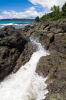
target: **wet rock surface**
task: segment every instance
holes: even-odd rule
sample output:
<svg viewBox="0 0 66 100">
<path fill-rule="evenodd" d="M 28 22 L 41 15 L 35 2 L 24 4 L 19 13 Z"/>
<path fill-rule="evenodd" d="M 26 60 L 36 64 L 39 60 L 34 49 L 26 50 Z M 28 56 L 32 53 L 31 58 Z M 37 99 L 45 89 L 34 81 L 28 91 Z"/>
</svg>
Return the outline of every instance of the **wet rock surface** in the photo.
<svg viewBox="0 0 66 100">
<path fill-rule="evenodd" d="M 14 73 L 23 65 L 30 60 L 30 59 L 32 55 L 34 51 L 35 53 L 37 46 L 36 48 L 36 44 L 35 46 L 32 42 L 29 42 L 25 45 L 24 50 L 21 54 L 17 61 L 16 60 L 16 65 L 13 70 Z"/>
<path fill-rule="evenodd" d="M 48 86 L 47 88 L 49 92 L 45 100 L 66 100 L 66 19 L 59 19 L 61 20 L 46 22 L 48 21 L 39 22 L 34 24 L 34 26 L 30 26 L 30 25 L 27 26 L 22 29 L 15 29 L 14 27 L 10 26 L 4 27 L 4 28 L 0 30 L 0 79 L 2 78 L 6 75 L 11 72 L 15 72 L 23 65 L 30 60 L 31 56 L 36 50 L 37 47 L 30 41 L 30 37 L 31 37 L 37 41 L 41 42 L 42 46 L 51 53 L 49 55 L 45 57 L 41 57 L 37 65 L 36 71 L 38 74 L 43 76 L 46 77 L 48 76 L 49 77 L 47 81 L 46 82 Z"/>
</svg>

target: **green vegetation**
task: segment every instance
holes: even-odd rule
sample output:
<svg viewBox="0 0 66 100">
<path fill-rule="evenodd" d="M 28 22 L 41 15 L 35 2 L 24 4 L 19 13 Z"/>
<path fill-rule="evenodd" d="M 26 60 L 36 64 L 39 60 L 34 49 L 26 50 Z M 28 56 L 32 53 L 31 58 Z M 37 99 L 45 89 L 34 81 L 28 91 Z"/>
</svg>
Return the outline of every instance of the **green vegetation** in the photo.
<svg viewBox="0 0 66 100">
<path fill-rule="evenodd" d="M 38 15 L 35 19 L 36 22 L 39 22 L 39 17 Z"/>
<path fill-rule="evenodd" d="M 66 18 L 66 1 L 62 8 L 60 9 L 60 7 L 59 6 L 55 6 L 55 5 L 53 7 L 51 7 L 51 11 L 53 12 L 47 14 L 45 13 L 45 15 L 42 16 L 42 17 L 39 19 L 39 21 L 47 20 L 47 21 L 51 21 L 51 20 L 57 20 L 57 19 Z M 36 20 L 37 17 L 39 18 L 39 16 L 38 16 L 35 18 L 35 21 L 38 21 L 38 20 Z"/>
</svg>

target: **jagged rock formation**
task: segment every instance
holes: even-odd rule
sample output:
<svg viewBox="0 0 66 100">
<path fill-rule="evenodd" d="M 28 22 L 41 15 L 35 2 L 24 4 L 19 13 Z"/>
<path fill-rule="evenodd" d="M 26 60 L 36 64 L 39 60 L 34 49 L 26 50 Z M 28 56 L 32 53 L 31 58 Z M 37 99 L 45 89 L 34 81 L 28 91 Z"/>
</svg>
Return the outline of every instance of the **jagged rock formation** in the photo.
<svg viewBox="0 0 66 100">
<path fill-rule="evenodd" d="M 4 27 L 4 28 L 0 30 L 0 79 L 1 79 L 5 76 L 11 72 L 16 64 L 16 61 L 23 50 L 24 49 L 24 45 L 27 43 L 26 39 L 24 39 L 18 31 L 16 31 L 14 27 L 10 26 L 8 26 Z"/>
<path fill-rule="evenodd" d="M 36 47 L 30 42 L 30 38 L 28 42 L 28 39 L 24 37 L 24 34 L 22 37 L 21 32 L 21 30 L 18 30 L 16 29 L 12 26 L 7 26 L 3 28 L 0 30 L 0 79 L 2 79 L 7 75 L 12 72 L 16 72 L 20 67 L 30 60 L 31 56 L 36 49 Z"/>
<path fill-rule="evenodd" d="M 27 26 L 22 29 L 15 29 L 11 26 L 4 27 L 4 28 L 0 30 L 0 79 L 4 78 L 5 76 L 11 72 L 15 72 L 23 65 L 27 62 L 28 62 L 33 52 L 36 51 L 36 46 L 33 45 L 30 41 L 30 37 L 34 38 L 37 41 L 41 42 L 44 48 L 50 52 L 50 55 L 45 57 L 40 58 L 40 59 L 37 65 L 36 71 L 38 74 L 43 76 L 46 77 L 48 76 L 49 78 L 46 82 L 48 85 L 48 87 L 47 87 L 49 91 L 45 100 L 66 100 L 66 19 L 59 19 L 61 20 L 46 22 L 48 21 L 39 22 L 34 24 L 34 26 L 30 26 L 30 25 Z"/>
<path fill-rule="evenodd" d="M 47 81 L 49 93 L 47 96 L 46 100 L 54 100 L 52 99 L 56 100 L 60 99 L 61 100 L 65 100 L 66 96 L 65 93 L 66 95 L 66 19 L 59 19 L 61 20 L 46 22 L 48 21 L 44 21 L 40 23 L 41 22 L 37 23 L 36 24 L 36 25 L 31 27 L 29 26 L 28 26 L 21 30 L 23 31 L 21 33 L 23 34 L 24 32 L 24 37 L 29 39 L 30 36 L 37 40 L 37 41 L 41 42 L 41 43 L 44 47 L 44 48 L 50 52 L 50 55 L 46 57 L 42 57 L 39 61 L 38 66 L 37 64 L 36 72 L 40 75 L 44 76 L 44 77 L 48 76 L 49 77 L 49 81 L 48 79 Z"/>
</svg>

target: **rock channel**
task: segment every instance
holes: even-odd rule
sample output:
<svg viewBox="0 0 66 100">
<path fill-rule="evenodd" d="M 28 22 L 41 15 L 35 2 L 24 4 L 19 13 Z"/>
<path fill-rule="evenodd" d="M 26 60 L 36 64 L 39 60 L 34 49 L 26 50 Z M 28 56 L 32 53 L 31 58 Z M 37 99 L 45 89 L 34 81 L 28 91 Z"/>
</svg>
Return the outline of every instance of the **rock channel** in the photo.
<svg viewBox="0 0 66 100">
<path fill-rule="evenodd" d="M 27 26 L 22 29 L 16 29 L 12 26 L 7 26 L 0 30 L 0 79 L 2 79 L 7 75 L 12 72 L 16 72 L 20 67 L 20 66 L 25 64 L 30 58 L 33 52 L 36 51 L 36 46 L 32 44 L 31 40 L 30 42 L 30 37 L 34 38 L 37 41 L 41 42 L 42 46 L 51 53 L 49 55 L 45 57 L 40 58 L 40 59 L 37 65 L 36 72 L 40 75 L 44 76 L 44 77 L 48 76 L 49 78 L 46 82 L 48 86 L 49 94 L 48 92 L 46 99 L 44 100 L 66 100 L 66 19 L 59 19 L 61 20 L 53 21 L 46 22 L 48 21 L 46 21 L 35 23 L 34 26 L 30 26 L 30 25 Z"/>
</svg>

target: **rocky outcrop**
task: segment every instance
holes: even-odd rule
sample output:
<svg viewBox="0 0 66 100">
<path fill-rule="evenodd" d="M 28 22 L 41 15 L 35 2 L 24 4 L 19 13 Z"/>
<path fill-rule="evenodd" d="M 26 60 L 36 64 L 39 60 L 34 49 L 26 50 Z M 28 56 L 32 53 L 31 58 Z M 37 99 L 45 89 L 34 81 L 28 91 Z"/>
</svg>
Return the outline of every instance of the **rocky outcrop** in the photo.
<svg viewBox="0 0 66 100">
<path fill-rule="evenodd" d="M 49 56 L 43 57 L 40 59 L 36 69 L 36 72 L 40 75 L 46 77 L 48 76 L 49 78 L 46 82 L 48 86 L 47 88 L 49 91 L 45 100 L 66 100 L 66 19 L 61 19 L 57 21 L 46 22 L 45 20 L 45 23 L 41 22 L 43 23 L 38 26 L 37 24 L 38 30 L 36 30 L 34 36 L 36 36 L 38 39 L 42 44 L 45 48 L 45 49 L 49 50 L 50 54 Z"/>
<path fill-rule="evenodd" d="M 49 78 L 46 83 L 48 84 L 48 87 L 47 87 L 49 91 L 48 96 L 47 94 L 46 100 L 56 100 L 60 99 L 61 100 L 65 100 L 66 96 L 65 93 L 66 95 L 66 19 L 59 19 L 61 20 L 46 22 L 48 21 L 44 21 L 40 23 L 40 22 L 35 24 L 35 26 L 31 27 L 32 26 L 28 26 L 23 29 L 22 30 L 21 34 L 23 34 L 25 38 L 28 38 L 28 41 L 30 36 L 38 41 L 41 42 L 41 43 L 46 50 L 49 50 L 50 54 L 49 56 L 43 57 L 40 59 L 36 69 L 36 71 L 38 74 L 43 76 L 46 77 L 48 76 Z"/>
<path fill-rule="evenodd" d="M 4 77 L 12 71 L 16 64 L 16 61 L 19 57 L 23 50 L 25 45 L 27 42 L 28 41 L 24 38 L 23 38 L 21 34 L 16 30 L 15 29 L 13 26 L 8 26 L 4 27 L 4 28 L 0 30 L 0 79 L 4 78 Z"/>
<path fill-rule="evenodd" d="M 54 38 L 54 42 L 53 40 L 52 44 L 50 44 L 49 49 L 49 51 L 53 51 L 51 50 L 55 51 L 66 54 L 66 33 L 57 33 L 59 34 L 55 34 Z"/>
<path fill-rule="evenodd" d="M 40 34 L 39 32 L 39 37 L 38 37 L 40 40 L 42 44 L 45 48 L 45 49 L 49 50 L 50 54 L 49 56 L 43 57 L 40 59 L 36 69 L 36 71 L 38 74 L 43 76 L 46 77 L 48 76 L 49 78 L 46 82 L 48 86 L 47 88 L 49 91 L 45 100 L 66 100 L 66 19 L 59 19 L 61 20 L 55 21 L 47 22 L 46 25 L 43 25 L 45 26 L 47 25 L 47 27 L 44 27 L 45 28 L 41 27 L 45 30 L 40 32 L 42 33 Z"/>
<path fill-rule="evenodd" d="M 48 76 L 49 78 L 46 82 L 48 86 L 47 88 L 49 91 L 49 92 L 45 100 L 65 100 L 66 96 L 65 93 L 66 95 L 66 55 L 61 53 L 56 52 L 54 53 L 53 53 L 48 56 L 40 58 L 39 63 L 38 63 L 36 71 L 38 74 L 43 76 L 46 77 Z"/>
<path fill-rule="evenodd" d="M 30 43 L 30 39 L 25 37 L 25 34 L 22 34 L 22 29 L 16 29 L 12 26 L 7 26 L 3 28 L 0 30 L 0 79 L 2 79 L 7 75 L 12 72 L 16 72 L 20 67 L 30 60 L 31 56 L 33 53 L 34 52 L 36 51 L 36 45 L 34 45 L 31 41 Z M 31 27 L 32 26 L 27 26 L 25 27 L 26 31 L 28 30 L 26 28 L 29 28 L 30 30 L 30 27 L 33 28 L 33 26 Z"/>
<path fill-rule="evenodd" d="M 4 27 L 1 31 L 0 29 L 0 46 L 6 46 L 10 48 L 17 48 L 19 52 L 22 52 L 25 44 L 26 44 L 27 40 L 26 42 L 26 38 L 25 40 L 20 33 L 16 30 L 15 29 L 13 26 L 8 26 Z"/>
<path fill-rule="evenodd" d="M 30 36 L 37 40 L 37 41 L 41 42 L 41 44 L 46 48 L 44 49 L 48 50 L 48 48 L 51 53 L 52 51 L 55 52 L 53 51 L 58 52 L 65 53 L 66 54 L 65 50 L 66 52 L 66 19 L 59 19 L 61 20 L 53 21 L 48 21 L 50 22 L 44 21 L 40 23 L 40 22 L 37 23 L 33 26 L 27 25 L 29 26 L 27 26 L 23 29 L 22 29 L 21 33 L 26 39 L 27 37 L 28 41 Z M 63 47 L 63 51 L 62 49 Z"/>
<path fill-rule="evenodd" d="M 37 66 L 36 72 L 41 75 L 42 74 L 44 76 L 49 76 L 51 80 L 52 79 L 53 79 L 57 77 L 56 74 L 58 72 L 63 69 L 66 69 L 66 55 L 65 55 L 61 53 L 55 52 L 56 53 L 51 53 L 49 56 L 43 57 L 39 60 L 39 62 Z M 60 77 L 61 73 L 60 74 L 58 77 Z"/>
<path fill-rule="evenodd" d="M 30 37 L 31 37 L 37 41 L 41 42 L 42 46 L 51 53 L 49 55 L 45 57 L 40 58 L 40 59 L 37 65 L 36 71 L 38 74 L 43 76 L 46 77 L 48 76 L 49 77 L 47 81 L 46 82 L 48 86 L 47 88 L 49 91 L 45 100 L 65 100 L 66 96 L 66 19 L 59 19 L 61 20 L 46 22 L 48 21 L 39 22 L 34 24 L 34 26 L 30 26 L 30 25 L 27 26 L 22 29 L 15 29 L 14 27 L 10 26 L 4 27 L 4 28 L 0 30 L 0 79 L 4 78 L 7 74 L 11 72 L 15 72 L 23 65 L 30 60 L 30 58 L 33 52 L 35 52 L 37 47 L 31 42 L 30 41 Z"/>
</svg>

